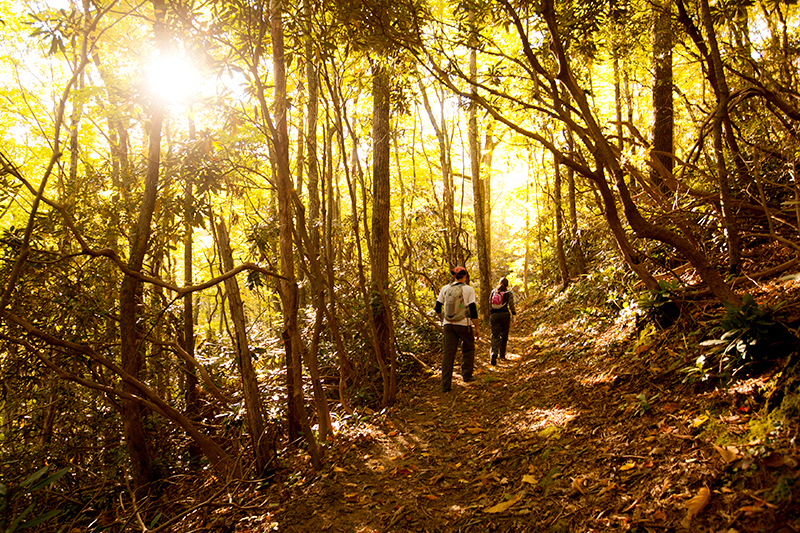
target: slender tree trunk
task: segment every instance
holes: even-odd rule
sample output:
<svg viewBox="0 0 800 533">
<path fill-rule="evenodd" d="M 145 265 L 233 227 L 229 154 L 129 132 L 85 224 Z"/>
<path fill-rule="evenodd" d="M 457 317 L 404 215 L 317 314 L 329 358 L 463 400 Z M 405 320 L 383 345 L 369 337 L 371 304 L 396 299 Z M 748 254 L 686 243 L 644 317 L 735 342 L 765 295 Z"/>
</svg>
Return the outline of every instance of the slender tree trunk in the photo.
<svg viewBox="0 0 800 533">
<path fill-rule="evenodd" d="M 483 186 L 484 209 L 485 217 L 484 225 L 487 256 L 489 265 L 492 265 L 492 195 L 492 186 L 491 188 L 493 155 L 495 149 L 499 141 L 494 137 L 495 121 L 490 119 L 487 123 L 483 153 L 481 159 L 481 168 L 482 170 L 480 175 Z"/>
<path fill-rule="evenodd" d="M 444 240 L 445 260 L 447 265 L 455 266 L 460 256 L 458 241 L 458 230 L 455 223 L 452 169 L 450 157 L 450 148 L 447 135 L 447 121 L 443 114 L 441 118 L 441 127 L 437 121 L 430 104 L 426 89 L 423 84 L 422 78 L 418 76 L 418 83 L 427 115 L 437 137 L 439 150 L 439 160 L 441 168 L 443 203 L 443 209 L 441 214 L 442 224 L 445 229 L 443 236 Z"/>
<path fill-rule="evenodd" d="M 564 231 L 563 226 L 561 169 L 560 158 L 554 154 L 554 159 L 553 163 L 554 169 L 554 201 L 556 232 L 556 251 L 562 283 L 562 290 L 567 288 L 570 281 L 568 268 L 564 248 L 563 235 Z"/>
<path fill-rule="evenodd" d="M 305 410 L 301 382 L 302 377 L 301 352 L 298 322 L 298 290 L 294 267 L 292 205 L 292 194 L 293 188 L 289 164 L 289 144 L 287 120 L 288 105 L 286 87 L 286 70 L 282 16 L 282 4 L 280 0 L 270 0 L 270 31 L 272 39 L 273 63 L 273 71 L 275 79 L 274 95 L 275 124 L 272 140 L 276 159 L 279 224 L 281 228 L 280 237 L 280 254 L 281 272 L 285 279 L 281 280 L 281 297 L 285 326 L 283 337 L 288 364 L 294 374 L 293 390 L 288 391 L 298 407 L 299 422 L 308 445 L 308 450 L 315 468 L 321 467 L 321 451 L 311 430 Z"/>
<path fill-rule="evenodd" d="M 229 277 L 224 281 L 226 289 L 231 317 L 233 322 L 237 359 L 241 380 L 247 420 L 258 475 L 263 474 L 267 469 L 274 455 L 274 451 L 271 440 L 265 437 L 265 428 L 258 382 L 248 341 L 246 320 L 238 283 L 235 277 Z M 225 272 L 233 270 L 235 266 L 228 231 L 224 222 L 220 218 L 215 224 L 217 243 Z"/>
<path fill-rule="evenodd" d="M 372 274 L 372 308 L 376 329 L 377 353 L 383 379 L 383 406 L 394 404 L 396 392 L 396 365 L 394 354 L 391 321 L 391 310 L 386 293 L 389 287 L 388 269 L 390 242 L 389 226 L 390 222 L 390 125 L 389 76 L 385 65 L 376 61 L 373 70 L 373 191 L 371 264 Z"/>
<path fill-rule="evenodd" d="M 739 231 L 734 212 L 730 181 L 724 154 L 722 128 L 726 129 L 729 147 L 740 166 L 745 166 L 741 159 L 728 112 L 728 106 L 730 99 L 730 91 L 727 84 L 714 28 L 708 0 L 701 0 L 701 11 L 710 53 L 709 62 L 709 69 L 714 71 L 713 81 L 718 102 L 713 127 L 713 133 L 714 151 L 716 156 L 720 189 L 720 199 L 726 236 L 728 245 L 729 271 L 733 275 L 741 271 L 741 248 Z M 746 179 L 747 171 L 740 168 L 740 174 Z"/>
<path fill-rule="evenodd" d="M 306 54 L 306 75 L 308 91 L 308 123 L 305 141 L 308 166 L 309 228 L 311 240 L 311 253 L 317 253 L 320 249 L 320 176 L 318 160 L 317 140 L 319 97 L 319 83 L 318 66 L 315 56 L 310 36 L 308 36 L 305 48 Z M 310 15 L 310 3 L 305 2 L 306 15 Z"/>
<path fill-rule="evenodd" d="M 193 282 L 193 232 L 192 217 L 194 204 L 193 181 L 189 175 L 184 176 L 183 220 L 184 226 L 183 253 L 184 281 L 185 286 L 191 286 Z M 196 366 L 190 362 L 186 362 L 186 368 L 184 394 L 186 405 L 186 416 L 194 422 L 199 421 L 200 411 L 200 401 Z M 187 354 L 193 359 L 195 354 L 195 328 L 193 296 L 190 292 L 183 297 L 183 347 Z M 194 441 L 190 440 L 188 450 L 191 464 L 197 465 L 202 450 Z M 196 134 L 194 121 L 190 119 L 189 138 L 190 142 L 196 142 Z"/>
<path fill-rule="evenodd" d="M 140 271 L 143 265 L 151 232 L 151 224 L 156 202 L 160 168 L 160 158 L 162 127 L 164 115 L 164 103 L 156 98 L 151 105 L 148 138 L 148 154 L 144 188 L 137 225 L 131 240 L 131 250 L 127 265 L 130 270 Z M 119 314 L 120 322 L 120 352 L 123 371 L 138 380 L 144 367 L 144 351 L 139 341 L 140 336 L 138 307 L 141 302 L 141 282 L 133 276 L 124 275 L 120 290 Z M 136 490 L 142 489 L 155 479 L 152 451 L 143 423 L 144 412 L 140 403 L 124 399 L 121 403 L 124 433 L 131 461 L 133 484 Z M 156 17 L 154 31 L 162 51 L 166 48 L 165 23 L 166 5 L 164 0 L 152 0 Z M 128 383 L 123 381 L 123 391 L 133 395 L 138 391 Z"/>
<path fill-rule="evenodd" d="M 553 0 L 544 0 L 543 5 L 543 14 L 552 38 L 552 49 L 559 66 L 558 79 L 569 91 L 579 110 L 587 126 L 587 131 L 595 145 L 595 158 L 600 165 L 609 169 L 618 192 L 627 220 L 638 237 L 655 239 L 673 246 L 690 261 L 710 289 L 720 301 L 740 306 L 741 300 L 713 267 L 707 257 L 686 238 L 667 228 L 651 223 L 644 218 L 633 201 L 627 185 L 624 181 L 622 169 L 593 114 L 585 94 L 575 80 L 564 50 L 560 43 Z M 614 206 L 614 197 L 602 172 L 595 172 L 587 176 L 595 182 L 602 195 L 608 215 Z M 657 289 L 658 285 L 653 277 L 636 256 L 626 256 L 626 261 L 651 289 Z M 620 240 L 620 235 L 615 234 L 621 246 L 630 246 L 626 239 Z M 615 228 L 609 221 L 613 231 L 619 231 L 619 227 Z"/>
<path fill-rule="evenodd" d="M 478 303 L 478 307 L 481 312 L 483 321 L 489 323 L 489 306 L 485 303 L 489 301 L 491 286 L 491 266 L 486 239 L 487 231 L 485 227 L 485 206 L 486 202 L 480 169 L 481 159 L 477 115 L 477 102 L 475 98 L 477 94 L 477 35 L 472 35 L 471 40 L 469 75 L 472 86 L 471 90 L 472 98 L 469 105 L 468 117 L 468 131 L 471 167 L 471 175 L 473 190 L 473 205 L 476 230 L 476 242 L 480 272 L 479 285 L 480 289 Z M 477 31 L 475 24 L 475 14 L 472 9 L 469 14 L 472 33 Z"/>
<path fill-rule="evenodd" d="M 524 258 L 523 281 L 524 293 L 526 296 L 530 293 L 528 287 L 529 281 L 530 249 L 530 219 L 528 206 L 530 205 L 530 199 L 529 195 L 530 191 L 530 184 L 529 180 L 526 180 L 525 199 L 525 248 Z M 530 162 L 530 154 L 528 159 Z"/>
<path fill-rule="evenodd" d="M 653 9 L 653 48 L 654 82 L 652 97 L 653 106 L 652 147 L 651 157 L 659 162 L 651 165 L 650 179 L 658 191 L 665 195 L 668 191 L 667 182 L 671 181 L 673 165 L 673 131 L 674 127 L 672 62 L 673 56 L 673 36 L 671 8 L 672 0 L 661 0 L 660 5 L 655 5 Z"/>
<path fill-rule="evenodd" d="M 678 0 L 676 4 L 679 11 L 679 19 L 691 37 L 707 63 L 707 76 L 717 98 L 717 107 L 712 125 L 712 137 L 717 168 L 723 223 L 728 247 L 729 273 L 737 273 L 741 267 L 740 237 L 733 206 L 730 179 L 724 152 L 723 134 L 733 155 L 736 167 L 742 184 L 749 182 L 747 167 L 741 156 L 727 108 L 730 100 L 730 92 L 726 80 L 709 6 L 707 0 L 701 0 L 700 4 L 702 21 L 706 34 L 704 39 L 687 13 L 683 0 Z"/>
<path fill-rule="evenodd" d="M 307 225 L 305 217 L 305 209 L 298 194 L 294 192 L 293 197 L 297 221 L 298 235 L 297 243 L 300 255 L 307 259 L 311 288 L 315 296 L 314 303 L 316 314 L 311 346 L 307 350 L 304 343 L 299 344 L 302 351 L 302 358 L 310 375 L 318 415 L 320 440 L 325 441 L 332 432 L 331 420 L 326 397 L 322 386 L 318 362 L 318 353 L 319 339 L 322 329 L 322 318 L 326 310 L 325 289 L 322 270 L 317 253 L 309 251 L 311 245 L 311 238 L 307 230 Z"/>
</svg>

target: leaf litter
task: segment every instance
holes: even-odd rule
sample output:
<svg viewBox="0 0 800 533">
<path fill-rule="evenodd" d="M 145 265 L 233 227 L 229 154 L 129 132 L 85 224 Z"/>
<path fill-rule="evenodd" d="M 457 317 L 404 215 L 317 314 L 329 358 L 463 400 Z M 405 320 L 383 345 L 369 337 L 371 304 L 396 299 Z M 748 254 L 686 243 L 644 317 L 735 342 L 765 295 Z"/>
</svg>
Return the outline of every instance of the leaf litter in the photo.
<svg viewBox="0 0 800 533">
<path fill-rule="evenodd" d="M 760 416 L 756 390 L 737 392 L 682 383 L 679 375 L 663 371 L 684 348 L 664 334 L 658 341 L 636 347 L 635 335 L 612 324 L 593 336 L 571 326 L 568 312 L 540 303 L 525 310 L 511 334 L 508 359 L 491 368 L 486 340 L 477 345 L 475 381 L 466 384 L 455 378 L 451 393 L 439 393 L 439 375 L 418 375 L 402 385 L 397 404 L 356 424 L 343 426 L 328 451 L 323 471 L 314 473 L 301 453 L 289 467 L 296 476 L 280 478 L 265 491 L 277 531 L 381 531 L 554 531 L 800 531 L 798 452 L 794 440 L 784 434 L 748 441 L 750 423 Z M 570 343 L 583 347 L 566 354 L 562 347 Z M 429 364 L 435 368 L 437 355 L 431 353 Z"/>
</svg>

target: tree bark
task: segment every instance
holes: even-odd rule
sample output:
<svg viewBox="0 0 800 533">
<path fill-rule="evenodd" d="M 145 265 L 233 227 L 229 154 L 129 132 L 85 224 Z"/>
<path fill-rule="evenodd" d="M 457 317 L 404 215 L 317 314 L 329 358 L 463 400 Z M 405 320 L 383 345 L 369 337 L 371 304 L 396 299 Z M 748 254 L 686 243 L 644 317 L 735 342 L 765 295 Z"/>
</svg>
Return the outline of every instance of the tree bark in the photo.
<svg viewBox="0 0 800 533">
<path fill-rule="evenodd" d="M 383 406 L 394 404 L 396 393 L 396 363 L 394 355 L 394 342 L 392 337 L 391 310 L 387 295 L 389 284 L 388 265 L 389 261 L 390 237 L 389 233 L 391 196 L 390 183 L 390 124 L 389 75 L 386 65 L 379 60 L 373 66 L 372 86 L 373 102 L 373 199 L 371 240 L 372 300 L 371 307 L 375 322 L 378 363 L 383 379 Z"/>
<path fill-rule="evenodd" d="M 478 252 L 479 272 L 480 270 L 478 306 L 484 323 L 489 323 L 489 308 L 488 304 L 491 288 L 491 272 L 490 257 L 486 239 L 487 231 L 485 227 L 485 205 L 484 188 L 481 178 L 481 159 L 477 115 L 477 39 L 475 23 L 475 12 L 471 9 L 469 15 L 472 35 L 471 40 L 469 73 L 472 97 L 470 101 L 468 113 L 468 137 L 471 167 L 471 175 L 473 190 L 473 207 L 476 230 L 476 244 Z"/>
<path fill-rule="evenodd" d="M 673 161 L 673 132 L 674 128 L 672 56 L 673 42 L 672 19 L 670 9 L 672 4 L 670 0 L 661 0 L 660 5 L 655 5 L 653 9 L 653 48 L 654 82 L 652 97 L 653 106 L 652 147 L 651 158 L 657 159 L 660 164 L 651 164 L 650 180 L 662 194 L 666 194 L 668 189 L 665 183 L 670 181 L 672 177 Z M 662 175 L 662 168 L 666 175 Z"/>
<path fill-rule="evenodd" d="M 632 199 L 627 185 L 624 181 L 622 169 L 593 114 L 585 93 L 575 80 L 564 50 L 559 41 L 559 35 L 553 0 L 544 0 L 543 5 L 543 14 L 551 37 L 552 49 L 559 65 L 558 80 L 566 87 L 576 104 L 587 127 L 587 134 L 595 144 L 594 155 L 597 161 L 611 173 L 619 195 L 627 220 L 638 237 L 655 239 L 673 246 L 691 262 L 701 277 L 720 301 L 740 306 L 741 300 L 713 267 L 707 257 L 684 237 L 670 230 L 647 221 L 641 214 Z M 613 196 L 602 172 L 594 172 L 586 176 L 595 182 L 603 197 L 607 213 L 616 210 Z M 655 290 L 658 286 L 653 277 L 635 256 L 625 258 L 631 266 L 649 287 Z M 625 246 L 626 240 L 619 241 L 620 236 L 615 233 L 621 246 Z M 618 232 L 621 228 L 615 228 L 609 219 L 612 230 Z"/>
<path fill-rule="evenodd" d="M 263 474 L 267 470 L 275 452 L 273 444 L 266 434 L 258 382 L 248 341 L 246 318 L 238 284 L 234 275 L 224 281 L 226 289 L 231 316 L 234 326 L 235 344 L 237 351 L 237 361 L 240 374 L 248 427 L 252 443 L 254 458 L 258 475 Z M 224 271 L 231 271 L 234 267 L 234 263 L 228 231 L 224 221 L 218 220 L 215 224 L 217 243 L 223 265 Z"/>
<path fill-rule="evenodd" d="M 183 251 L 184 281 L 185 286 L 191 286 L 193 282 L 193 227 L 192 222 L 193 206 L 193 180 L 187 174 L 184 178 L 183 219 L 184 226 Z M 187 362 L 186 367 L 184 393 L 186 405 L 186 414 L 189 419 L 196 422 L 199 418 L 200 412 L 200 401 L 196 366 L 191 362 Z M 195 354 L 195 343 L 193 294 L 189 293 L 183 297 L 183 348 L 192 360 Z M 194 441 L 190 441 L 188 450 L 191 464 L 197 465 L 202 451 Z M 190 142 L 196 142 L 196 134 L 193 120 L 190 120 Z"/>
<path fill-rule="evenodd" d="M 570 283 L 569 273 L 564 246 L 564 241 L 563 237 L 564 229 L 562 209 L 562 196 L 561 169 L 560 158 L 554 154 L 554 159 L 553 163 L 554 171 L 554 201 L 556 232 L 556 251 L 562 283 L 562 290 L 566 289 Z"/>
<path fill-rule="evenodd" d="M 321 451 L 311 430 L 305 410 L 302 387 L 301 342 L 298 325 L 298 289 L 295 276 L 293 247 L 292 194 L 293 188 L 289 163 L 289 142 L 287 120 L 288 105 L 286 87 L 286 70 L 281 0 L 270 0 L 270 32 L 272 40 L 273 70 L 275 80 L 274 95 L 275 125 L 271 135 L 276 161 L 276 168 L 280 233 L 280 256 L 281 272 L 284 277 L 280 282 L 284 325 L 283 339 L 286 351 L 287 364 L 295 375 L 292 390 L 288 391 L 295 401 L 301 429 L 306 439 L 310 456 L 314 467 L 318 469 L 321 465 Z"/>
<path fill-rule="evenodd" d="M 441 126 L 437 121 L 430 104 L 426 88 L 423 84 L 422 78 L 418 76 L 418 82 L 424 107 L 437 138 L 439 151 L 439 160 L 441 168 L 443 208 L 441 214 L 442 225 L 446 229 L 443 233 L 445 257 L 445 263 L 449 265 L 455 265 L 463 261 L 464 254 L 461 248 L 459 236 L 459 229 L 456 225 L 455 220 L 454 196 L 452 168 L 450 156 L 450 147 L 447 135 L 447 121 L 442 112 Z"/>
<path fill-rule="evenodd" d="M 162 127 L 165 109 L 163 101 L 157 98 L 151 104 L 148 138 L 148 152 L 144 191 L 140 207 L 137 225 L 131 240 L 131 250 L 127 265 L 130 270 L 140 271 L 143 265 L 151 232 L 151 224 L 156 202 L 160 168 L 160 156 Z M 138 278 L 125 274 L 120 289 L 119 313 L 120 319 L 120 352 L 123 370 L 137 380 L 144 367 L 144 351 L 139 341 L 140 337 L 138 305 L 142 302 L 141 283 Z M 136 490 L 142 489 L 155 479 L 152 452 L 142 419 L 144 412 L 140 403 L 129 400 L 122 400 L 122 415 L 126 444 L 131 460 L 133 484 Z M 154 31 L 163 51 L 166 5 L 164 0 L 152 0 L 155 14 Z M 123 382 L 123 391 L 130 394 L 138 392 L 129 383 Z"/>
</svg>

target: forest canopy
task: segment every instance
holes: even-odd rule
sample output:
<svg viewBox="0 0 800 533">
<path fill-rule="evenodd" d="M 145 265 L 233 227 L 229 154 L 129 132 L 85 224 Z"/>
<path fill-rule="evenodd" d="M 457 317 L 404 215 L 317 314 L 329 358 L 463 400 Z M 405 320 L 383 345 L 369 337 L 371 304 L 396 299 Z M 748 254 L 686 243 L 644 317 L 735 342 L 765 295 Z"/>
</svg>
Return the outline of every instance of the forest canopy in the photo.
<svg viewBox="0 0 800 533">
<path fill-rule="evenodd" d="M 615 279 L 619 291 L 607 295 L 620 306 L 634 305 L 642 290 L 660 296 L 709 297 L 722 308 L 753 308 L 742 282 L 785 273 L 799 264 L 800 190 L 798 183 L 798 9 L 794 2 L 759 0 L 462 1 L 376 0 L 295 3 L 258 0 L 1 0 L 0 5 L 0 255 L 0 446 L 3 477 L 22 480 L 46 464 L 102 472 L 102 478 L 131 480 L 134 491 L 144 490 L 173 473 L 206 470 L 221 478 L 269 476 L 281 448 L 301 445 L 318 468 L 342 415 L 393 405 L 402 386 L 399 377 L 423 364 L 418 354 L 438 348 L 433 301 L 455 265 L 467 266 L 481 303 L 504 276 L 522 300 L 594 275 Z M 488 321 L 489 305 L 479 305 L 482 320 Z"/>
</svg>

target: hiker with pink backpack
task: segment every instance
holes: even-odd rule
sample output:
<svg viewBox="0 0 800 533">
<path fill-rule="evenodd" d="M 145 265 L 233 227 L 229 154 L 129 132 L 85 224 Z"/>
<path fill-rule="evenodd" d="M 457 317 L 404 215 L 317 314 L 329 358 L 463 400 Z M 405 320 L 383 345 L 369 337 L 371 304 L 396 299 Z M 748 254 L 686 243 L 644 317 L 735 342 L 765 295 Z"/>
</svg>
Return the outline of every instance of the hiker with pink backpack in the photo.
<svg viewBox="0 0 800 533">
<path fill-rule="evenodd" d="M 490 320 L 492 336 L 491 337 L 491 364 L 496 366 L 498 355 L 500 359 L 505 360 L 510 327 L 512 319 L 516 320 L 515 298 L 513 292 L 508 289 L 508 279 L 502 278 L 496 288 L 492 291 L 490 299 Z"/>
</svg>

